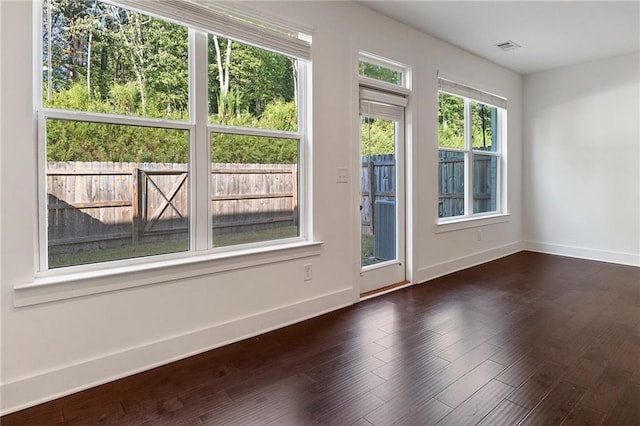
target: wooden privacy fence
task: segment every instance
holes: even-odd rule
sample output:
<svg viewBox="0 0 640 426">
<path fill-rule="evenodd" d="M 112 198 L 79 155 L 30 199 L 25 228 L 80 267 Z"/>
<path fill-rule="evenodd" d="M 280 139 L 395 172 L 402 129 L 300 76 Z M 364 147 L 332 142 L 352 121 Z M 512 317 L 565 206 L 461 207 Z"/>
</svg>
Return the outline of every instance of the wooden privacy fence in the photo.
<svg viewBox="0 0 640 426">
<path fill-rule="evenodd" d="M 375 201 L 382 200 L 395 201 L 396 193 L 396 176 L 395 159 L 393 154 L 380 155 L 366 156 L 362 157 L 361 172 L 361 215 L 362 233 L 369 235 L 374 234 L 375 218 Z"/>
<path fill-rule="evenodd" d="M 188 197 L 189 180 L 186 164 L 157 163 L 73 162 L 49 162 L 47 166 L 48 214 L 48 235 L 50 247 L 85 244 L 122 240 L 138 242 L 170 238 L 184 238 L 188 229 L 189 202 Z M 297 165 L 235 164 L 213 164 L 211 173 L 213 226 L 217 233 L 234 232 L 297 224 Z"/>
<path fill-rule="evenodd" d="M 450 217 L 464 214 L 464 153 L 439 151 L 439 203 L 438 208 L 439 217 Z M 497 172 L 496 165 L 497 157 L 491 156 L 475 155 L 473 171 L 473 206 L 474 212 L 481 212 L 492 211 L 496 209 L 496 192 Z"/>
<path fill-rule="evenodd" d="M 374 234 L 375 216 L 375 201 L 380 200 L 395 200 L 396 183 L 394 154 L 362 157 L 361 174 L 361 209 L 362 232 L 366 234 Z M 464 153 L 440 151 L 439 156 L 439 217 L 446 217 L 464 214 Z M 473 179 L 473 207 L 475 212 L 483 212 L 496 210 L 496 195 L 497 169 L 496 165 L 497 157 L 479 154 L 474 156 Z"/>
</svg>

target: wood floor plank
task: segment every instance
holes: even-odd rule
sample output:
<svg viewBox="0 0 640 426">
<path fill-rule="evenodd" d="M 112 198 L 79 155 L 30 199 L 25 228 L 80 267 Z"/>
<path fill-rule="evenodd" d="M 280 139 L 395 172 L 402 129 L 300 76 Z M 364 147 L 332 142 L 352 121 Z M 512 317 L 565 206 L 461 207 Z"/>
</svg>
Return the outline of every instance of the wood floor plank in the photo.
<svg viewBox="0 0 640 426">
<path fill-rule="evenodd" d="M 427 403 L 423 404 L 416 409 L 408 412 L 401 418 L 394 423 L 393 426 L 404 426 L 427 425 L 435 424 L 448 414 L 451 410 L 451 408 L 434 399 L 430 399 Z"/>
<path fill-rule="evenodd" d="M 560 382 L 528 416 L 521 423 L 522 426 L 533 425 L 558 425 L 562 423 L 578 402 L 584 393 L 584 389 L 579 388 L 572 384 L 567 382 Z"/>
<path fill-rule="evenodd" d="M 551 362 L 545 362 L 536 373 L 532 376 L 513 392 L 507 399 L 519 405 L 531 410 L 548 394 L 559 379 L 560 366 Z"/>
<path fill-rule="evenodd" d="M 610 425 L 636 425 L 640 424 L 640 404 L 637 402 L 640 401 L 640 385 L 631 382 L 627 387 L 619 401 L 610 414 L 605 420 L 605 424 Z"/>
<path fill-rule="evenodd" d="M 604 414 L 590 409 L 582 406 L 579 403 L 569 414 L 566 418 L 562 423 L 562 426 L 598 426 L 602 424 L 604 420 L 605 416 Z"/>
<path fill-rule="evenodd" d="M 464 401 L 477 391 L 482 388 L 506 367 L 487 359 L 486 361 L 453 383 L 434 397 L 452 408 L 458 407 Z"/>
<path fill-rule="evenodd" d="M 493 330 L 480 330 L 477 332 L 471 333 L 465 338 L 461 339 L 436 353 L 437 356 L 450 362 L 454 361 L 476 347 L 486 342 L 486 340 L 494 335 Z"/>
<path fill-rule="evenodd" d="M 595 384 L 587 390 L 580 404 L 592 410 L 607 414 L 615 407 L 629 383 L 629 375 L 627 371 L 623 369 L 614 367 L 607 367 L 602 373 Z"/>
<path fill-rule="evenodd" d="M 640 425 L 640 268 L 526 252 L 520 253 L 383 295 L 340 310 L 21 411 L 0 417 L 2 426 L 25 425 L 255 425 L 386 425 L 479 424 L 487 426 L 528 424 L 551 425 Z"/>
<path fill-rule="evenodd" d="M 538 371 L 542 363 L 541 360 L 528 355 L 525 355 L 518 360 L 499 374 L 496 379 L 515 388 L 519 387 L 521 384 Z"/>
<path fill-rule="evenodd" d="M 478 423 L 500 403 L 514 388 L 496 380 L 492 380 L 454 409 L 451 413 L 441 420 L 440 424 L 454 426 L 467 424 L 474 425 Z"/>
<path fill-rule="evenodd" d="M 516 425 L 531 411 L 510 401 L 505 399 L 496 407 L 478 424 L 484 426 L 499 426 L 503 425 L 505 426 Z"/>
<path fill-rule="evenodd" d="M 357 421 L 367 414 L 384 404 L 385 402 L 368 392 L 349 398 L 344 398 L 339 395 L 332 396 L 328 401 L 322 400 L 309 408 L 316 419 L 322 423 L 330 425 L 349 425 Z"/>
</svg>

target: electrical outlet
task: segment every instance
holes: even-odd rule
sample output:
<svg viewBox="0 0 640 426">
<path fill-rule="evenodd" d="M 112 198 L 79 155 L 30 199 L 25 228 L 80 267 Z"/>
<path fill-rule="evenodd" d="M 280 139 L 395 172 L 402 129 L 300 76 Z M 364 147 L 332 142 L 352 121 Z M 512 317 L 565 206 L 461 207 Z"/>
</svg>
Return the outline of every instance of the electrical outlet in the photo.
<svg viewBox="0 0 640 426">
<path fill-rule="evenodd" d="M 347 183 L 348 181 L 348 169 L 344 167 L 338 167 L 337 169 L 337 173 L 336 182 L 339 183 Z"/>
<path fill-rule="evenodd" d="M 312 280 L 312 264 L 309 263 L 304 265 L 304 281 L 308 281 Z"/>
</svg>

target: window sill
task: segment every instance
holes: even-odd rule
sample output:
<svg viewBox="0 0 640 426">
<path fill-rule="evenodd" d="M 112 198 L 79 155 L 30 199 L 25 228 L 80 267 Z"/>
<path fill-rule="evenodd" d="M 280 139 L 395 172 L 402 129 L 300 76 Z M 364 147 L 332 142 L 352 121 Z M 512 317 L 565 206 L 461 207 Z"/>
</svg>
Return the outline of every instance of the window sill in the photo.
<svg viewBox="0 0 640 426">
<path fill-rule="evenodd" d="M 37 277 L 30 283 L 14 286 L 14 307 L 22 307 L 119 290 L 150 285 L 251 267 L 320 255 L 322 242 L 310 242 L 306 241 L 223 253 L 195 255 L 179 259 L 167 260 L 142 264 L 112 268 L 107 270 L 85 272 L 43 277 Z"/>
<path fill-rule="evenodd" d="M 506 213 L 496 214 L 484 216 L 466 217 L 457 219 L 439 220 L 434 227 L 434 231 L 436 234 L 483 226 L 507 222 L 510 220 L 510 214 Z"/>
</svg>

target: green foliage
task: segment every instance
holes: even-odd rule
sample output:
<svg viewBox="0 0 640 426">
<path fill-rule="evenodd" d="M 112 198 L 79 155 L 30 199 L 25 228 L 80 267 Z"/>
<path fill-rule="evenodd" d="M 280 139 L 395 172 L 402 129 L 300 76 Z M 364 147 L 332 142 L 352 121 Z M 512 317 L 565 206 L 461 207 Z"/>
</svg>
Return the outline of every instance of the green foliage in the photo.
<svg viewBox="0 0 640 426">
<path fill-rule="evenodd" d="M 298 160 L 298 141 L 294 139 L 271 138 L 252 136 L 224 134 L 212 134 L 211 143 L 211 152 L 212 162 L 217 163 L 271 164 L 295 164 Z"/>
<path fill-rule="evenodd" d="M 472 146 L 475 149 L 490 151 L 495 151 L 496 147 L 495 141 L 493 141 L 492 122 L 496 114 L 496 108 L 476 102 L 471 103 Z"/>
<path fill-rule="evenodd" d="M 232 89 L 224 95 L 222 94 L 218 95 L 217 100 L 217 113 L 213 117 L 212 122 L 219 124 L 229 124 L 225 122 L 233 119 L 234 117 L 242 115 L 240 111 L 240 101 L 239 97 L 234 89 Z"/>
<path fill-rule="evenodd" d="M 465 149 L 464 134 L 464 99 L 460 97 L 443 93 L 439 93 L 439 99 L 438 118 L 439 122 L 438 133 L 439 146 L 443 148 L 454 148 Z M 487 105 L 472 101 L 470 111 L 471 115 L 470 119 L 471 125 L 471 145 L 473 149 L 480 150 L 494 151 L 496 148 L 492 125 L 496 119 L 497 113 L 497 109 Z"/>
<path fill-rule="evenodd" d="M 47 123 L 47 160 L 52 161 L 151 162 L 187 163 L 188 155 L 188 135 L 186 131 L 178 130 L 95 123 L 69 121 L 49 119 Z"/>
<path fill-rule="evenodd" d="M 269 104 L 279 100 L 286 102 L 295 102 L 295 60 L 269 51 L 226 39 L 217 36 L 218 48 L 216 48 L 213 36 L 209 36 L 209 97 L 210 111 L 219 115 L 228 115 L 230 110 L 236 113 L 245 112 L 259 118 Z M 225 93 L 224 81 L 228 71 L 228 93 Z M 228 69 L 226 63 L 226 53 L 230 46 L 230 53 Z M 217 56 L 221 58 L 222 76 L 216 60 Z"/>
<path fill-rule="evenodd" d="M 258 122 L 257 127 L 268 129 L 274 129 L 288 131 L 297 131 L 297 109 L 294 102 L 285 102 L 282 100 L 278 99 L 267 104 Z"/>
<path fill-rule="evenodd" d="M 94 0 L 51 0 L 51 26 L 49 26 L 48 3 L 43 1 L 43 97 L 45 106 L 60 109 L 187 121 L 189 117 L 188 60 L 188 31 L 185 27 Z M 211 123 L 233 126 L 297 131 L 297 110 L 295 102 L 295 62 L 288 57 L 218 37 L 220 51 L 231 47 L 228 74 L 229 85 L 222 93 L 219 86 L 215 46 L 210 42 L 210 58 L 215 58 L 209 68 Z M 188 132 L 184 131 L 48 119 L 47 124 L 47 159 L 51 161 L 187 162 L 188 158 Z M 297 141 L 232 135 L 223 137 L 218 134 L 212 147 L 212 158 L 216 161 L 250 163 L 295 163 L 298 159 Z"/>
<path fill-rule="evenodd" d="M 459 97 L 440 92 L 439 97 L 438 120 L 438 139 L 440 147 L 464 149 L 464 141 L 464 99 Z"/>
<path fill-rule="evenodd" d="M 212 139 L 211 150 L 212 162 L 227 163 L 287 164 L 295 164 L 298 160 L 298 141 L 293 139 L 269 138 L 253 136 L 221 134 L 213 134 Z M 295 131 L 297 127 L 297 109 L 294 103 L 278 100 L 267 105 L 261 117 L 257 118 L 245 112 L 240 114 L 222 116 L 215 114 L 210 117 L 210 122 L 231 126 L 276 129 L 288 131 Z"/>
<path fill-rule="evenodd" d="M 292 60 L 286 57 L 265 50 L 234 42 L 230 66 L 230 86 L 236 88 L 240 101 L 240 105 L 242 109 L 257 117 L 261 116 L 266 106 L 277 99 L 281 99 L 287 102 L 294 101 L 294 86 Z"/>
<path fill-rule="evenodd" d="M 362 155 L 368 156 L 375 155 L 394 154 L 395 150 L 395 122 L 390 120 L 368 118 L 364 116 L 361 126 L 361 149 Z"/>
<path fill-rule="evenodd" d="M 398 71 L 392 69 L 362 61 L 360 61 L 358 65 L 359 65 L 359 75 L 368 77 L 385 82 L 398 85 L 402 83 L 402 73 Z"/>
<path fill-rule="evenodd" d="M 110 89 L 108 93 L 108 103 L 105 107 L 111 107 L 113 113 L 128 115 L 139 115 L 137 113 L 139 108 L 140 98 L 140 93 L 135 83 L 131 82 L 123 84 L 114 84 Z"/>
</svg>

